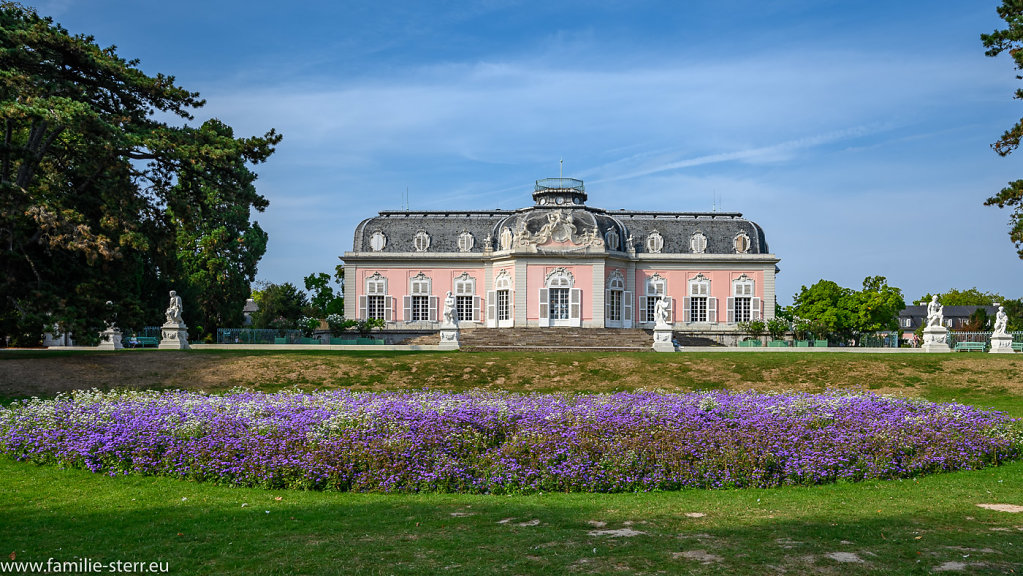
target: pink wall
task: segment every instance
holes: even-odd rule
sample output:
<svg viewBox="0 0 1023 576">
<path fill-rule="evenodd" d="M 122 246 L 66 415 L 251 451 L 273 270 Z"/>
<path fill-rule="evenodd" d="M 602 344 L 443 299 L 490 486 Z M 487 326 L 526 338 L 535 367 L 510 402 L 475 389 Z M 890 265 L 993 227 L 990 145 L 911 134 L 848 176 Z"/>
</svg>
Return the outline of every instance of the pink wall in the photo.
<svg viewBox="0 0 1023 576">
<path fill-rule="evenodd" d="M 475 291 L 477 296 L 484 297 L 484 269 L 480 268 L 444 268 L 382 269 L 360 269 L 358 283 L 356 290 L 356 297 L 365 294 L 365 279 L 379 272 L 387 281 L 388 295 L 394 299 L 393 321 L 404 321 L 403 314 L 403 297 L 409 294 L 410 288 L 410 280 L 421 272 L 432 280 L 431 289 L 432 294 L 442 300 L 448 290 L 453 291 L 455 278 L 467 273 L 476 280 Z"/>
<path fill-rule="evenodd" d="M 732 281 L 744 274 L 754 281 L 754 295 L 763 299 L 764 288 L 763 283 L 763 272 L 755 270 L 737 271 L 695 270 L 663 270 L 650 269 L 636 271 L 636 296 L 645 295 L 647 279 L 657 274 L 666 279 L 668 296 L 678 300 L 688 295 L 688 281 L 700 274 L 709 279 L 711 283 L 711 296 L 722 300 L 732 296 Z"/>
<path fill-rule="evenodd" d="M 532 321 L 539 321 L 539 290 L 544 287 L 547 275 L 559 268 L 563 268 L 574 276 L 574 288 L 580 288 L 582 297 L 581 306 L 582 321 L 593 320 L 592 308 L 593 302 L 593 267 L 588 265 L 574 266 L 554 266 L 528 265 L 527 270 L 527 292 L 526 296 L 527 320 Z"/>
</svg>

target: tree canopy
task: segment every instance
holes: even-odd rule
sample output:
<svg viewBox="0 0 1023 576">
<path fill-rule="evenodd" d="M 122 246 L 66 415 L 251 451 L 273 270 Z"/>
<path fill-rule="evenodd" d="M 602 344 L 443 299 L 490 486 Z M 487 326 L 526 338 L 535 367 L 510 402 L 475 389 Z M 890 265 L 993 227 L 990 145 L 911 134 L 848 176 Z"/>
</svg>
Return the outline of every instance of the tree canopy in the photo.
<svg viewBox="0 0 1023 576">
<path fill-rule="evenodd" d="M 996 10 L 1008 27 L 986 34 L 982 34 L 981 39 L 987 56 L 994 57 L 1006 51 L 1011 56 L 1017 71 L 1023 70 L 1023 0 L 1004 0 Z M 986 200 L 985 205 L 996 205 L 1001 208 L 1009 207 L 1013 210 L 1010 219 L 1010 239 L 1015 245 L 1020 258 L 1023 259 L 1023 179 L 1011 182 L 997 194 Z M 1023 137 L 1023 118 L 1008 129 L 991 146 L 1000 156 L 1007 156 L 1018 148 Z M 1015 99 L 1023 99 L 1023 88 L 1017 88 L 1014 95 Z M 1017 73 L 1016 79 L 1023 80 L 1023 75 Z"/>
<path fill-rule="evenodd" d="M 305 289 L 311 292 L 310 303 L 310 313 L 315 317 L 321 319 L 333 314 L 344 316 L 344 266 L 340 264 L 335 267 L 335 272 L 333 276 L 326 273 L 317 273 L 304 277 Z M 331 284 L 338 286 L 337 292 Z"/>
<path fill-rule="evenodd" d="M 857 340 L 864 333 L 898 329 L 898 314 L 905 306 L 901 290 L 888 285 L 885 276 L 875 276 L 864 278 L 862 289 L 858 291 L 840 286 L 833 281 L 821 280 L 808 288 L 804 285 L 794 297 L 793 304 L 788 312 L 805 331 L 832 334 L 835 338 Z"/>
<path fill-rule="evenodd" d="M 252 316 L 252 326 L 257 329 L 278 328 L 276 329 L 294 328 L 298 325 L 298 321 L 307 311 L 309 302 L 305 293 L 289 282 L 281 284 L 267 283 L 259 290 L 253 291 L 252 295 L 259 308 Z"/>
<path fill-rule="evenodd" d="M 84 336 L 97 331 L 115 315 L 122 327 L 160 323 L 168 289 L 176 289 L 185 299 L 185 321 L 211 332 L 220 324 L 240 324 L 242 307 L 268 237 L 250 217 L 251 210 L 263 211 L 268 203 L 252 186 L 256 176 L 247 166 L 266 161 L 281 138 L 273 129 L 258 137 L 236 138 L 231 128 L 215 118 L 197 127 L 169 124 L 170 120 L 193 121 L 192 111 L 205 105 L 199 94 L 177 86 L 172 76 L 144 74 L 137 61 L 120 58 L 115 47 L 100 48 L 91 36 L 73 35 L 51 20 L 15 3 L 0 2 L 0 269 L 0 334 L 32 342 L 49 325 Z"/>
<path fill-rule="evenodd" d="M 996 293 L 988 292 L 984 292 L 975 287 L 964 290 L 952 289 L 946 292 L 937 294 L 939 302 L 943 305 L 948 306 L 989 306 L 996 302 L 1004 302 L 1005 298 Z M 932 300 L 933 295 L 929 293 L 914 301 L 914 305 L 927 304 Z"/>
</svg>

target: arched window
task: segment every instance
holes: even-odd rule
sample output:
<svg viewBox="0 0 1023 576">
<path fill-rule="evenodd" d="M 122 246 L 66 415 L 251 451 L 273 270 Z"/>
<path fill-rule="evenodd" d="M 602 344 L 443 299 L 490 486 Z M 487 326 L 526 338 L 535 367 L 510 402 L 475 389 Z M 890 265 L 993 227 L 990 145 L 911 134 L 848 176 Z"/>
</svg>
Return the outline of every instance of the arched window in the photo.
<svg viewBox="0 0 1023 576">
<path fill-rule="evenodd" d="M 487 292 L 487 327 L 513 327 L 512 298 L 513 287 L 511 278 L 506 270 L 501 270 L 494 281 L 494 290 Z"/>
<path fill-rule="evenodd" d="M 667 295 L 666 284 L 666 279 L 656 273 L 645 281 L 644 295 L 639 297 L 639 322 L 644 322 L 653 323 L 655 320 L 654 310 L 657 302 L 663 295 Z M 668 305 L 669 319 L 673 318 L 673 298 L 667 297 Z"/>
<path fill-rule="evenodd" d="M 409 294 L 404 297 L 404 318 L 406 322 L 437 321 L 438 298 L 432 294 L 432 280 L 421 272 L 410 279 Z"/>
<path fill-rule="evenodd" d="M 475 241 L 473 235 L 467 231 L 463 231 L 458 238 L 457 245 L 460 252 L 469 252 L 473 249 Z"/>
<path fill-rule="evenodd" d="M 606 233 L 605 237 L 605 241 L 607 249 L 611 251 L 618 251 L 620 248 L 620 237 L 616 230 L 612 229 Z"/>
<path fill-rule="evenodd" d="M 540 289 L 539 300 L 539 322 L 541 326 L 581 326 L 581 290 L 574 287 L 574 276 L 564 268 L 557 268 L 546 276 L 545 287 Z"/>
<path fill-rule="evenodd" d="M 453 280 L 454 295 L 456 300 L 457 317 L 459 321 L 480 322 L 480 298 L 476 296 L 476 292 L 475 288 L 476 284 L 475 278 L 468 275 L 468 273 L 464 273 Z"/>
<path fill-rule="evenodd" d="M 416 252 L 425 252 L 429 249 L 431 242 L 431 237 L 426 231 L 420 230 L 414 235 L 414 247 Z"/>
<path fill-rule="evenodd" d="M 745 232 L 741 232 L 737 234 L 734 240 L 734 244 L 736 253 L 747 253 L 751 245 L 749 236 Z"/>
<path fill-rule="evenodd" d="M 507 250 L 511 249 L 513 241 L 514 235 L 509 227 L 505 227 L 500 234 L 499 240 L 500 250 Z"/>
<path fill-rule="evenodd" d="M 365 278 L 364 294 L 359 296 L 359 318 L 364 319 L 379 319 L 389 323 L 392 319 L 393 299 L 387 294 L 387 279 L 378 272 Z"/>
<path fill-rule="evenodd" d="M 731 323 L 748 322 L 761 319 L 761 299 L 754 296 L 755 292 L 754 280 L 744 273 L 732 281 L 732 294 L 727 303 L 727 321 Z"/>
<path fill-rule="evenodd" d="M 647 237 L 646 244 L 647 251 L 651 253 L 660 253 L 663 248 L 664 242 L 663 238 L 657 230 L 653 230 Z"/>
<path fill-rule="evenodd" d="M 692 253 L 700 254 L 705 253 L 708 245 L 707 237 L 702 232 L 698 231 L 692 235 L 690 239 L 690 248 Z"/>
<path fill-rule="evenodd" d="M 696 323 L 717 323 L 717 299 L 711 296 L 711 281 L 701 273 L 688 281 L 688 295 L 683 302 L 683 316 L 685 322 Z"/>
<path fill-rule="evenodd" d="M 619 327 L 632 328 L 632 292 L 625 290 L 625 282 L 624 278 L 619 270 L 614 270 L 608 277 L 605 294 L 605 325 L 609 327 Z"/>
<path fill-rule="evenodd" d="M 372 251 L 382 251 L 387 245 L 387 237 L 381 231 L 377 230 L 372 233 L 370 240 L 370 247 Z"/>
</svg>

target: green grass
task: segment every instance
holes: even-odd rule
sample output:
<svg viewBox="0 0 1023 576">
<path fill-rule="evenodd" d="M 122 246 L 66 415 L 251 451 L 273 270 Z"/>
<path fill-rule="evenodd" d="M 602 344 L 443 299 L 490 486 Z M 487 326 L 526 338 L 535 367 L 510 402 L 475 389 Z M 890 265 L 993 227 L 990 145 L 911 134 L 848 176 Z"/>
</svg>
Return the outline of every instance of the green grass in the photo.
<svg viewBox="0 0 1023 576">
<path fill-rule="evenodd" d="M 523 574 L 578 573 L 760 574 L 776 566 L 792 573 L 925 574 L 946 562 L 967 562 L 970 574 L 1002 574 L 1023 568 L 1023 517 L 976 507 L 981 503 L 1022 503 L 1023 462 L 983 471 L 941 475 L 912 480 L 769 490 L 713 491 L 613 495 L 551 494 L 528 496 L 398 495 L 261 491 L 205 485 L 162 478 L 110 477 L 0 460 L 1 554 L 15 553 L 18 560 L 91 558 L 107 562 L 117 560 L 168 562 L 173 574 L 360 574 Z M 612 537 L 591 532 L 626 528 L 643 533 L 629 537 Z M 841 563 L 827 556 L 837 552 L 853 553 L 864 563 Z"/>
<path fill-rule="evenodd" d="M 15 553 L 16 560 L 115 560 L 168 562 L 173 574 L 747 574 L 928 574 L 949 562 L 960 562 L 967 574 L 1023 574 L 1023 515 L 978 508 L 981 503 L 1023 504 L 1023 461 L 981 471 L 938 475 L 911 480 L 776 489 L 635 494 L 547 494 L 526 496 L 408 495 L 284 492 L 232 488 L 150 477 L 110 477 L 0 459 L 0 559 Z M 269 391 L 289 386 L 376 390 L 426 386 L 454 390 L 483 386 L 518 391 L 613 391 L 642 387 L 672 389 L 788 389 L 814 391 L 834 386 L 868 389 L 994 408 L 1023 419 L 1023 360 L 975 355 L 929 355 L 657 354 L 480 352 L 450 354 L 204 351 L 187 353 L 184 368 L 147 367 L 136 383 L 159 387 L 202 382 L 203 370 L 225 365 L 248 367 L 230 382 L 193 385 L 216 391 L 241 383 Z M 9 366 L 45 371 L 64 363 L 90 371 L 97 361 L 130 363 L 176 356 L 151 350 L 109 355 L 90 353 L 0 353 L 0 396 L 8 399 L 26 395 L 12 380 L 2 381 Z M 590 532 L 623 528 L 643 533 L 615 538 Z M 46 372 L 53 381 L 77 383 L 59 372 Z"/>
</svg>

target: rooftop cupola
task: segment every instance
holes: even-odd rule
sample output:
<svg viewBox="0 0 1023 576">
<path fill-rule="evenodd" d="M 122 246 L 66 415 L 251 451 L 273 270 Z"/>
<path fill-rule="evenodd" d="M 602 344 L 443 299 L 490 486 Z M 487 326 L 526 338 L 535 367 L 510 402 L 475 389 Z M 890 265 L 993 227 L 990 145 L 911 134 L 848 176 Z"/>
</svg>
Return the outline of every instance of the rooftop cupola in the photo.
<svg viewBox="0 0 1023 576">
<path fill-rule="evenodd" d="M 578 179 L 570 178 L 547 178 L 536 181 L 533 196 L 534 200 L 538 206 L 559 206 L 584 205 L 587 198 L 583 181 Z"/>
</svg>

